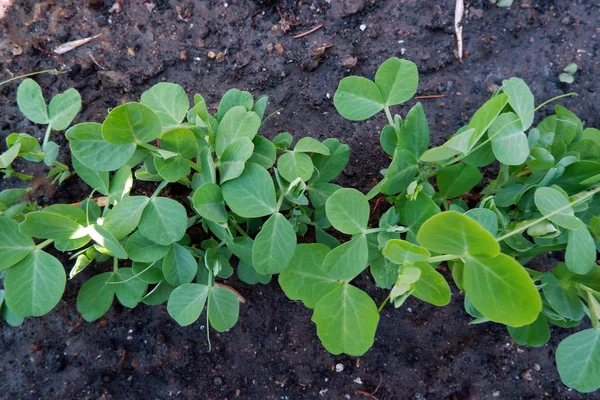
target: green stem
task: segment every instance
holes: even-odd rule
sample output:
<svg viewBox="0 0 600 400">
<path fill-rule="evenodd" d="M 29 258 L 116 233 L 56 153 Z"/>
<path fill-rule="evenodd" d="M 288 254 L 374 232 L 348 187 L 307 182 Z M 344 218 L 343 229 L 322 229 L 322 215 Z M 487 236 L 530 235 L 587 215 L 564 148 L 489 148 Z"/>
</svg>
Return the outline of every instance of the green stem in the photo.
<svg viewBox="0 0 600 400">
<path fill-rule="evenodd" d="M 161 183 L 154 192 L 151 197 L 152 198 L 156 198 L 160 193 L 169 183 L 170 182 L 165 180 L 161 182 Z"/>
<path fill-rule="evenodd" d="M 431 257 L 425 262 L 430 263 L 439 263 L 452 260 L 459 259 L 464 256 L 447 254 L 446 255 L 442 255 L 433 257 Z"/>
<path fill-rule="evenodd" d="M 452 165 L 478 150 L 488 143 L 496 136 L 503 132 L 505 128 L 517 122 L 522 121 L 526 117 L 533 114 L 540 109 L 550 103 L 566 97 L 577 96 L 577 93 L 569 93 L 554 97 L 544 102 L 530 112 L 515 120 L 511 121 L 500 128 L 494 135 L 490 136 L 485 140 L 466 153 L 458 156 L 442 166 L 445 167 Z"/>
<path fill-rule="evenodd" d="M 59 71 L 55 69 L 51 69 L 53 70 L 45 70 L 31 73 L 14 77 L 4 81 L 0 82 L 0 86 L 1 86 L 12 81 L 33 76 L 40 74 L 47 73 L 60 74 L 64 74 L 67 72 L 63 71 Z"/>
<path fill-rule="evenodd" d="M 118 259 L 117 257 L 113 257 L 113 272 L 116 273 L 118 272 Z"/>
<path fill-rule="evenodd" d="M 49 125 L 48 123 L 47 129 L 44 136 L 42 147 L 42 149 L 44 149 L 49 140 L 52 127 L 51 122 Z"/>
<path fill-rule="evenodd" d="M 525 231 L 529 228 L 545 220 L 550 218 L 555 215 L 582 202 L 593 196 L 600 191 L 600 185 L 575 200 L 555 210 L 548 214 L 541 217 L 510 232 L 495 239 L 498 243 L 510 237 L 521 233 Z"/>
<path fill-rule="evenodd" d="M 389 301 L 390 299 L 390 297 L 389 294 L 383 302 L 378 309 L 378 312 L 381 312 L 382 310 Z"/>
<path fill-rule="evenodd" d="M 154 262 L 150 264 L 150 265 L 140 272 L 127 279 L 123 281 L 117 282 L 107 282 L 107 284 L 120 284 L 128 282 L 140 276 L 154 266 L 154 265 L 157 261 Z"/>
<path fill-rule="evenodd" d="M 395 126 L 394 125 L 394 121 L 390 111 L 389 107 L 385 106 L 384 109 L 386 116 L 388 120 L 389 125 Z"/>
<path fill-rule="evenodd" d="M 40 250 L 46 247 L 55 241 L 54 239 L 48 239 L 35 246 L 36 251 L 37 250 Z"/>
</svg>

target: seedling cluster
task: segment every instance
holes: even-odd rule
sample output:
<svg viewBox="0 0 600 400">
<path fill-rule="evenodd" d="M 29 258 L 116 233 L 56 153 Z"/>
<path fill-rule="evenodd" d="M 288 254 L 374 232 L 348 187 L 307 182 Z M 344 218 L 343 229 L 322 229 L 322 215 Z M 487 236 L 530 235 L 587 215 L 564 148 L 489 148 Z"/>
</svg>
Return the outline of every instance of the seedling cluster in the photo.
<svg viewBox="0 0 600 400">
<path fill-rule="evenodd" d="M 380 66 L 373 81 L 356 75 L 342 79 L 333 99 L 342 117 L 359 122 L 384 111 L 388 121 L 380 135 L 382 149 L 393 159 L 379 183 L 367 194 L 332 183 L 349 161 L 349 147 L 335 139 L 294 138 L 286 132 L 269 139 L 259 134 L 269 99 L 235 89 L 226 92 L 213 116 L 201 95 L 195 94 L 192 105 L 181 86 L 161 82 L 142 94 L 140 102 L 125 103 L 111 110 L 103 123 L 85 122 L 67 129 L 73 171 L 94 190 L 80 205 L 55 204 L 42 209 L 21 199 L 28 189 L 11 189 L 0 192 L 0 269 L 4 284 L 1 312 L 7 324 L 19 325 L 25 317 L 46 315 L 61 299 L 67 278 L 63 264 L 45 248 L 73 253 L 70 279 L 84 270 L 89 277 L 78 292 L 77 309 L 87 322 L 103 317 L 116 299 L 124 306 L 167 304 L 168 313 L 182 326 L 194 323 L 206 308 L 207 325 L 221 332 L 233 327 L 239 318 L 238 292 L 221 281 L 236 273 L 243 282 L 267 284 L 275 274 L 285 295 L 313 310 L 312 318 L 323 346 L 333 354 L 362 355 L 373 345 L 381 309 L 389 304 L 399 308 L 410 295 L 439 307 L 451 302 L 452 291 L 439 265 L 446 263 L 455 286 L 463 293 L 465 310 L 479 323 L 492 322 L 506 325 L 510 335 L 519 345 L 542 346 L 550 340 L 550 325 L 571 329 L 589 318 L 592 326 L 564 339 L 555 353 L 562 382 L 584 393 L 600 388 L 600 267 L 595 263 L 600 237 L 600 130 L 585 127 L 573 113 L 558 105 L 553 114 L 534 126 L 535 100 L 527 85 L 517 77 L 504 81 L 502 87 L 442 146 L 431 148 L 428 124 L 421 103 L 414 105 L 403 118 L 389 109 L 413 98 L 418 85 L 418 71 L 412 62 L 392 57 Z M 57 163 L 58 146 L 48 139 L 52 130 L 66 130 L 81 107 L 80 95 L 73 89 L 57 95 L 47 108 L 38 85 L 28 78 L 18 87 L 18 104 L 24 115 L 35 123 L 49 125 L 42 145 L 27 134 L 11 134 L 7 139 L 8 150 L 0 156 L 1 167 L 12 176 L 11 162 L 18 156 L 61 168 L 59 182 L 71 176 L 67 167 Z M 351 282 L 368 270 L 378 287 L 390 291 L 379 307 L 370 296 Z M 564 260 L 545 273 L 526 267 L 535 256 L 564 250 Z M 379 196 L 391 205 L 371 228 L 369 200 Z M 171 198 L 160 195 L 170 182 L 187 187 L 187 196 Z M 158 182 L 150 196 L 131 191 L 134 180 Z M 486 167 L 494 163 L 499 167 L 495 179 L 483 178 L 492 170 Z M 95 191 L 105 196 L 103 205 L 93 201 Z"/>
</svg>

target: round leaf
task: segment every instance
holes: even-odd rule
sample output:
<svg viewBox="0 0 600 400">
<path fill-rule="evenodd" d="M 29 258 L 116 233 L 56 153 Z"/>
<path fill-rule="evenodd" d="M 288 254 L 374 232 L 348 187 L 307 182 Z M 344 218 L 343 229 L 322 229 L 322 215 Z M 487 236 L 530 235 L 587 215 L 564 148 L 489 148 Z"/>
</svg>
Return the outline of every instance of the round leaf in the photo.
<svg viewBox="0 0 600 400">
<path fill-rule="evenodd" d="M 316 303 L 312 319 L 317 326 L 317 333 L 324 347 L 331 353 L 336 355 L 343 353 L 353 356 L 361 356 L 373 345 L 375 333 L 379 320 L 379 315 L 376 304 L 366 293 L 348 284 L 344 284 L 332 290 Z"/>
<path fill-rule="evenodd" d="M 221 192 L 221 188 L 216 184 L 208 182 L 199 187 L 193 194 L 193 206 L 197 213 L 204 218 L 211 220 L 219 224 L 225 223 L 228 219 L 228 215 L 226 210 Z"/>
<path fill-rule="evenodd" d="M 80 93 L 76 89 L 71 88 L 57 95 L 52 98 L 49 105 L 48 110 L 49 119 L 53 129 L 60 131 L 64 130 L 68 127 L 79 112 L 82 106 Z"/>
<path fill-rule="evenodd" d="M 313 176 L 314 168 L 311 158 L 307 154 L 298 152 L 287 152 L 280 157 L 277 162 L 278 170 L 281 176 L 289 182 L 291 182 L 297 178 L 307 181 Z"/>
<path fill-rule="evenodd" d="M 86 167 L 100 171 L 109 171 L 116 170 L 125 165 L 135 152 L 136 145 L 132 143 L 123 145 L 115 145 L 108 142 L 102 137 L 102 125 L 97 123 L 81 123 L 72 127 L 66 132 L 66 136 L 70 143 L 70 148 L 73 155 Z"/>
<path fill-rule="evenodd" d="M 156 84 L 148 90 L 142 93 L 140 103 L 144 105 L 156 113 L 161 122 L 163 130 L 182 122 L 186 115 L 190 105 L 189 100 L 185 91 L 182 87 L 173 83 L 161 82 Z"/>
<path fill-rule="evenodd" d="M 79 291 L 77 297 L 77 309 L 84 319 L 89 322 L 93 321 L 103 316 L 110 308 L 113 302 L 115 286 L 107 283 L 113 281 L 114 276 L 114 272 L 107 272 L 95 276 L 85 282 Z"/>
<path fill-rule="evenodd" d="M 564 228 L 572 230 L 575 230 L 582 226 L 582 222 L 576 217 L 575 217 L 573 209 L 569 203 L 569 199 L 561 192 L 551 187 L 540 187 L 535 191 L 534 200 L 539 211 L 551 221 Z"/>
<path fill-rule="evenodd" d="M 416 92 L 418 85 L 418 71 L 416 65 L 410 61 L 392 57 L 381 64 L 376 73 L 375 78 L 375 83 L 378 87 L 385 105 L 390 106 L 401 104 L 413 97 Z"/>
<path fill-rule="evenodd" d="M 296 245 L 296 233 L 288 220 L 281 213 L 276 213 L 271 215 L 256 237 L 252 252 L 252 257 L 253 265 L 256 271 L 261 274 L 270 274 L 279 273 L 285 269 L 292 258 Z"/>
<path fill-rule="evenodd" d="M 15 221 L 6 217 L 0 216 L 0 254 L 3 254 L 0 258 L 0 271 L 7 269 L 14 265 L 20 261 L 33 251 L 35 245 L 33 241 L 29 236 L 24 234 L 19 231 L 19 224 Z"/>
<path fill-rule="evenodd" d="M 325 258 L 323 262 L 322 269 L 332 278 L 340 280 L 351 280 L 363 271 L 367 267 L 368 261 L 368 246 L 366 236 L 361 235 L 355 237 L 350 241 L 343 244 L 333 249 Z"/>
<path fill-rule="evenodd" d="M 376 114 L 384 108 L 385 102 L 377 85 L 372 81 L 363 77 L 351 76 L 341 80 L 334 96 L 334 105 L 338 112 L 345 118 L 352 121 L 359 121 L 367 119 Z"/>
<path fill-rule="evenodd" d="M 343 233 L 352 235 L 362 233 L 367 229 L 370 212 L 369 204 L 366 198 L 362 193 L 355 189 L 349 188 L 345 188 L 337 191 L 328 198 L 325 205 L 327 217 L 331 223 L 333 227 Z"/>
<path fill-rule="evenodd" d="M 559 344 L 556 351 L 556 360 L 559 374 L 564 384 L 575 389 L 580 392 L 587 393 L 592 392 L 600 388 L 600 382 L 598 370 L 600 372 L 600 331 L 588 329 L 576 333 L 568 337 Z"/>
<path fill-rule="evenodd" d="M 211 287 L 209 293 L 207 309 L 209 320 L 212 327 L 217 331 L 222 332 L 234 326 L 238 319 L 239 311 L 239 301 L 236 295 L 231 291 L 224 288 L 216 287 Z"/>
<path fill-rule="evenodd" d="M 163 273 L 167 282 L 174 286 L 179 286 L 183 284 L 191 282 L 195 276 L 197 271 L 197 264 L 190 251 L 177 243 L 174 243 L 163 259 L 162 264 Z"/>
<path fill-rule="evenodd" d="M 5 289 L 5 300 L 12 311 L 21 317 L 42 316 L 49 312 L 60 300 L 64 291 L 66 282 L 66 276 L 63 265 L 53 256 L 39 249 L 36 249 L 9 270 L 4 281 Z"/>
<path fill-rule="evenodd" d="M 275 212 L 277 205 L 274 185 L 270 175 L 263 167 L 253 163 L 248 163 L 245 168 L 243 173 L 237 178 L 226 182 L 221 187 L 223 198 L 232 211 L 242 217 L 251 218 L 266 216 Z"/>
<path fill-rule="evenodd" d="M 186 326 L 191 324 L 197 320 L 202 312 L 209 292 L 209 287 L 205 285 L 188 283 L 180 286 L 173 290 L 169 298 L 167 306 L 167 310 L 171 317 L 177 321 L 182 326 Z"/>
<path fill-rule="evenodd" d="M 138 103 L 127 103 L 113 109 L 108 115 L 103 124 L 102 129 L 102 135 L 107 142 L 117 145 L 123 145 L 133 143 L 146 143 L 155 140 L 160 136 L 161 130 L 161 122 L 157 115 L 147 107 Z"/>
<path fill-rule="evenodd" d="M 38 124 L 47 124 L 50 122 L 46 105 L 41 88 L 34 80 L 27 78 L 19 86 L 17 92 L 17 103 L 21 112 L 27 118 L 31 121 Z"/>
<path fill-rule="evenodd" d="M 183 238 L 187 227 L 187 213 L 184 207 L 178 202 L 172 199 L 163 197 L 156 197 L 150 199 L 142 214 L 139 225 L 139 231 L 142 236 L 158 244 L 166 246 Z"/>
</svg>

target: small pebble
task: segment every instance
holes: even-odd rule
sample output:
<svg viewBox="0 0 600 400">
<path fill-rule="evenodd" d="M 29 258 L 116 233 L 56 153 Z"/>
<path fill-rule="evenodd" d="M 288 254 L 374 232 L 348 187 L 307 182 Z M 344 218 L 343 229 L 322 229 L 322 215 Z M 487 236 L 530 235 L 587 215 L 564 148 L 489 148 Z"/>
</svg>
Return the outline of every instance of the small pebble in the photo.
<svg viewBox="0 0 600 400">
<path fill-rule="evenodd" d="M 213 51 L 212 50 L 207 53 L 208 58 L 212 59 L 216 58 L 217 54 Z"/>
<path fill-rule="evenodd" d="M 362 384 L 363 383 L 360 377 L 359 377 L 355 379 L 354 378 L 354 382 L 358 384 Z"/>
<path fill-rule="evenodd" d="M 536 364 L 535 362 L 533 367 L 535 371 L 539 371 L 541 370 L 541 366 L 537 363 Z"/>
<path fill-rule="evenodd" d="M 341 363 L 337 363 L 339 364 L 336 364 L 335 368 L 336 372 L 342 372 L 344 369 L 344 365 Z"/>
<path fill-rule="evenodd" d="M 526 370 L 521 373 L 521 378 L 528 381 L 532 381 L 532 379 L 531 370 Z"/>
<path fill-rule="evenodd" d="M 492 396 L 495 397 L 499 397 L 501 393 L 499 390 L 495 390 L 492 392 Z"/>
<path fill-rule="evenodd" d="M 360 28 L 361 31 L 365 31 L 367 27 L 366 24 L 361 24 L 359 28 Z"/>
</svg>

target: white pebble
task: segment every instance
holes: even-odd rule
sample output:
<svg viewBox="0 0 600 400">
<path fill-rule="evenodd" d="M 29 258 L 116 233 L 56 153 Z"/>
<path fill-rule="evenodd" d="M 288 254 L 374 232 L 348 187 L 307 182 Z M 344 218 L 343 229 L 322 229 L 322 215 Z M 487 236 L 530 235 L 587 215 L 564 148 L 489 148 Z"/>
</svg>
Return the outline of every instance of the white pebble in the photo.
<svg viewBox="0 0 600 400">
<path fill-rule="evenodd" d="M 344 365 L 341 363 L 337 363 L 339 364 L 336 364 L 335 368 L 336 372 L 342 372 L 344 369 Z"/>
<path fill-rule="evenodd" d="M 359 377 L 355 379 L 354 378 L 354 382 L 358 384 L 362 384 L 363 383 L 360 377 Z"/>
<path fill-rule="evenodd" d="M 367 27 L 366 24 L 361 24 L 359 28 L 360 28 L 361 31 L 365 31 Z"/>
</svg>

